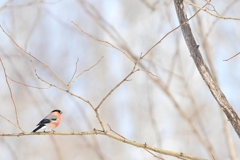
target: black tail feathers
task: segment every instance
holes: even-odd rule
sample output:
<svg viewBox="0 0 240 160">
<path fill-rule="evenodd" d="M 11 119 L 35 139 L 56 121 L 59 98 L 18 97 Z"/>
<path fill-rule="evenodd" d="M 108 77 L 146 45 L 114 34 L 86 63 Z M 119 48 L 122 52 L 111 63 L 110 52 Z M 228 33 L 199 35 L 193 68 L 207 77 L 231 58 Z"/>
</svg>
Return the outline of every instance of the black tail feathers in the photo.
<svg viewBox="0 0 240 160">
<path fill-rule="evenodd" d="M 32 131 L 32 132 L 36 132 L 37 131 L 43 127 L 45 126 L 43 125 L 39 125 L 37 128 Z"/>
</svg>

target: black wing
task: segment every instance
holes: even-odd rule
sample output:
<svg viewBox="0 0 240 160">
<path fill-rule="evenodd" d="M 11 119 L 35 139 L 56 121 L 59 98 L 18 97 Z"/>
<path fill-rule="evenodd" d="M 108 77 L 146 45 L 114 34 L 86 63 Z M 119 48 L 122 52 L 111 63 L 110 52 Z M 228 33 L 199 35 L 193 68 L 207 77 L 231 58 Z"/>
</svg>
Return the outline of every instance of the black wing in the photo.
<svg viewBox="0 0 240 160">
<path fill-rule="evenodd" d="M 44 119 L 37 124 L 39 125 L 44 125 L 51 122 L 49 119 Z"/>
</svg>

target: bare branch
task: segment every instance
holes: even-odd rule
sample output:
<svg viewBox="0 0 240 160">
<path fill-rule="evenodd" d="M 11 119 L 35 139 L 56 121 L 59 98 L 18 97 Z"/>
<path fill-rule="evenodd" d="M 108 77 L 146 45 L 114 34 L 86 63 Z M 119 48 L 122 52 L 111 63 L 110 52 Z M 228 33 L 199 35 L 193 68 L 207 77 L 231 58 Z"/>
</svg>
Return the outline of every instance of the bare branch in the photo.
<svg viewBox="0 0 240 160">
<path fill-rule="evenodd" d="M 111 131 L 117 135 L 123 138 L 126 138 L 124 137 L 113 130 L 112 129 L 110 125 L 108 124 L 107 124 L 110 130 Z"/>
<path fill-rule="evenodd" d="M 84 73 L 88 71 L 89 71 L 100 63 L 100 62 L 104 57 L 103 55 L 97 62 L 97 63 L 93 65 L 89 68 L 83 71 L 75 77 L 73 81 L 71 81 L 73 82 L 69 84 L 69 90 L 73 84 L 74 84 L 75 80 L 79 77 Z"/>
<path fill-rule="evenodd" d="M 36 77 L 45 83 L 49 84 L 49 85 L 59 89 L 68 93 L 71 95 L 76 97 L 87 103 L 94 111 L 99 122 L 104 132 L 106 131 L 102 121 L 100 117 L 98 112 L 94 109 L 94 107 L 90 101 L 85 99 L 80 96 L 77 95 L 73 93 L 68 89 L 64 89 L 51 83 L 50 83 L 47 81 L 43 79 L 38 75 L 33 63 L 31 59 L 30 60 L 31 63 L 36 76 Z"/>
<path fill-rule="evenodd" d="M 73 79 L 77 71 L 78 61 L 79 63 L 79 58 L 77 58 L 75 69 L 74 73 L 72 77 L 67 86 L 69 86 Z"/>
<path fill-rule="evenodd" d="M 1 25 L 0 26 L 0 27 L 2 30 L 10 39 L 17 47 L 19 49 L 23 52 L 37 61 L 47 68 L 49 70 L 50 70 L 51 73 L 59 80 L 64 84 L 67 85 L 65 81 L 64 83 L 64 80 L 61 79 L 60 76 L 59 76 L 47 65 L 35 57 L 30 53 L 29 53 L 19 46 L 11 36 L 5 31 Z"/>
<path fill-rule="evenodd" d="M 174 0 L 176 11 L 179 21 L 180 24 L 185 23 L 185 24 L 181 26 L 182 32 L 189 50 L 197 68 L 198 68 L 199 72 L 209 88 L 209 89 L 216 100 L 225 114 L 228 118 L 239 137 L 240 137 L 240 120 L 237 114 L 227 100 L 227 99 L 224 94 L 218 86 L 217 84 L 211 75 L 207 66 L 206 66 L 201 54 L 197 46 L 196 42 L 194 38 L 189 24 L 184 22 L 188 20 L 184 9 L 183 0 Z"/>
<path fill-rule="evenodd" d="M 101 14 L 95 6 L 88 2 L 83 0 L 79 0 L 79 1 L 83 8 L 86 13 L 104 30 L 109 36 L 110 37 L 123 49 L 120 50 L 125 50 L 125 52 L 133 63 L 136 58 L 136 57 L 132 55 L 132 52 L 128 46 L 128 44 L 124 39 L 122 36 L 123 35 L 119 33 L 112 23 L 109 23 Z"/>
<path fill-rule="evenodd" d="M 45 88 L 32 86 L 31 85 L 25 84 L 21 82 L 19 82 L 15 80 L 14 80 L 7 75 L 8 79 L 9 79 L 14 82 L 27 87 L 38 89 L 47 89 L 51 88 L 51 85 L 48 85 L 50 86 Z"/>
<path fill-rule="evenodd" d="M 109 132 L 105 132 L 95 129 L 93 130 L 95 131 L 83 132 L 36 132 L 24 133 L 6 134 L 0 133 L 0 136 L 4 137 L 8 136 L 9 137 L 16 137 L 34 135 L 38 135 L 36 136 L 43 135 L 59 135 L 63 136 L 76 135 L 82 135 L 80 136 L 89 135 L 102 135 L 107 136 L 111 138 L 137 147 L 142 148 L 153 151 L 157 153 L 163 154 L 165 155 L 172 156 L 178 158 L 183 158 L 191 160 L 206 160 L 201 158 L 196 157 L 180 152 L 175 152 L 161 149 L 148 145 L 147 146 L 145 142 L 144 144 L 134 141 L 132 141 L 117 135 Z"/>
<path fill-rule="evenodd" d="M 155 157 L 156 158 L 160 159 L 161 160 L 165 160 L 162 158 L 157 156 L 148 150 L 144 148 L 144 150 L 145 150 Z"/>
<path fill-rule="evenodd" d="M 121 81 L 105 96 L 95 109 L 97 111 L 106 99 L 120 86 L 123 82 L 127 81 L 128 78 L 133 74 L 138 71 L 140 71 L 140 69 L 136 69 L 135 71 L 136 65 L 137 65 L 139 61 L 138 61 L 134 64 L 133 68 L 129 74 Z"/>
<path fill-rule="evenodd" d="M 117 135 L 125 139 L 126 139 L 126 138 L 114 131 L 109 124 L 107 124 L 110 130 L 111 131 Z M 159 159 L 163 160 L 165 160 L 155 155 L 146 149 L 144 147 L 144 149 L 155 157 Z"/>
<path fill-rule="evenodd" d="M 145 72 L 156 78 L 158 78 L 158 76 L 149 71 L 145 69 L 140 69 L 140 71 Z"/>
<path fill-rule="evenodd" d="M 13 125 L 19 129 L 19 127 L 11 121 L 3 116 L 1 114 L 0 117 L 1 117 Z"/>
<path fill-rule="evenodd" d="M 179 28 L 183 25 L 187 23 L 189 22 L 187 21 L 189 21 L 198 14 L 201 10 L 199 9 L 196 13 L 184 22 L 182 23 L 178 26 L 167 33 L 155 44 L 142 56 L 141 57 L 142 60 L 146 55 L 148 55 L 151 50 L 153 49 L 165 39 L 166 37 Z M 207 3 L 201 8 L 203 8 L 207 5 L 209 4 Z"/>
<path fill-rule="evenodd" d="M 222 61 L 228 61 L 240 54 L 240 52 L 238 52 L 238 53 L 231 57 L 225 60 Z"/>
<path fill-rule="evenodd" d="M 80 26 L 75 23 L 76 22 L 71 21 L 80 31 L 93 39 L 100 42 L 107 44 L 116 49 L 122 53 L 130 60 L 133 62 L 135 61 L 133 60 L 132 59 L 132 58 L 128 56 L 128 54 L 123 51 L 115 46 L 109 42 L 102 40 L 99 39 L 91 35 L 83 30 Z"/>
<path fill-rule="evenodd" d="M 15 112 L 15 116 L 17 123 L 18 128 L 24 133 L 24 132 L 19 123 L 18 116 L 18 114 L 17 107 L 14 100 L 11 88 L 9 84 L 6 72 L 6 70 L 2 61 L 0 57 L 1 64 L 4 71 L 5 79 L 8 86 L 12 101 L 14 106 Z"/>
<path fill-rule="evenodd" d="M 219 15 L 216 11 L 214 7 L 215 6 L 210 5 L 214 8 L 214 11 L 218 14 L 214 14 L 208 11 L 209 10 L 203 7 L 201 7 L 187 0 L 184 0 L 184 1 L 193 6 L 211 15 L 211 16 L 215 16 L 214 17 L 223 19 L 228 20 L 240 20 L 240 18 L 232 17 L 227 17 Z M 211 2 L 210 0 L 209 2 Z"/>
</svg>

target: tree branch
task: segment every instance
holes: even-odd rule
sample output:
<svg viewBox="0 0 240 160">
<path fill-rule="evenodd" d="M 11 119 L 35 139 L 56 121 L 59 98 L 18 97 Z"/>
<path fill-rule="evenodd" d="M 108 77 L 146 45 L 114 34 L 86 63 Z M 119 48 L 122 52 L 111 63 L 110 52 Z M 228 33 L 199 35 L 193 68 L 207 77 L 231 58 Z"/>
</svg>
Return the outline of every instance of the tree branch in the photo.
<svg viewBox="0 0 240 160">
<path fill-rule="evenodd" d="M 183 0 L 174 0 L 175 7 L 176 11 L 179 21 L 180 24 L 184 24 L 181 27 L 182 32 L 191 55 L 197 68 L 198 68 L 199 72 L 209 88 L 209 89 L 216 100 L 222 109 L 238 135 L 240 138 L 240 120 L 238 116 L 232 107 L 227 100 L 225 96 L 221 90 L 218 86 L 216 82 L 211 75 L 211 74 L 208 68 L 205 64 L 201 54 L 191 31 L 190 25 L 185 22 L 188 22 L 187 16 L 184 9 Z"/>
<path fill-rule="evenodd" d="M 141 148 L 149 150 L 166 155 L 172 156 L 178 158 L 194 160 L 204 160 L 204 159 L 196 157 L 180 152 L 176 152 L 160 149 L 149 145 L 145 143 L 141 143 L 134 141 L 129 140 L 119 135 L 114 133 L 106 132 L 100 130 L 94 129 L 93 131 L 85 132 L 38 132 L 22 133 L 8 134 L 0 133 L 0 136 L 5 137 L 16 137 L 34 135 L 59 135 L 63 136 L 74 135 L 82 136 L 87 135 L 100 135 L 107 136 L 116 140 Z"/>
<path fill-rule="evenodd" d="M 12 91 L 10 85 L 8 81 L 6 70 L 4 65 L 0 57 L 0 60 L 2 67 L 4 71 L 5 78 L 7 85 L 8 86 L 12 101 L 14 106 L 15 112 L 15 116 L 17 123 L 18 128 L 24 133 L 24 131 L 21 127 L 19 122 L 18 115 L 17 107 L 13 97 Z"/>
</svg>

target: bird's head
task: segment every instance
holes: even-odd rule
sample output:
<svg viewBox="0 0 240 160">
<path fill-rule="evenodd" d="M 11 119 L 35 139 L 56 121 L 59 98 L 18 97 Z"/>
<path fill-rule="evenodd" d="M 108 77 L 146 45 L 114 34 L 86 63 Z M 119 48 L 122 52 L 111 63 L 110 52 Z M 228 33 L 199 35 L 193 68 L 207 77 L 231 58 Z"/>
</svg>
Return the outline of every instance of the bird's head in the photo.
<svg viewBox="0 0 240 160">
<path fill-rule="evenodd" d="M 58 113 L 62 114 L 62 111 L 57 109 L 55 110 L 53 110 L 52 113 L 54 112 L 58 112 Z"/>
</svg>

